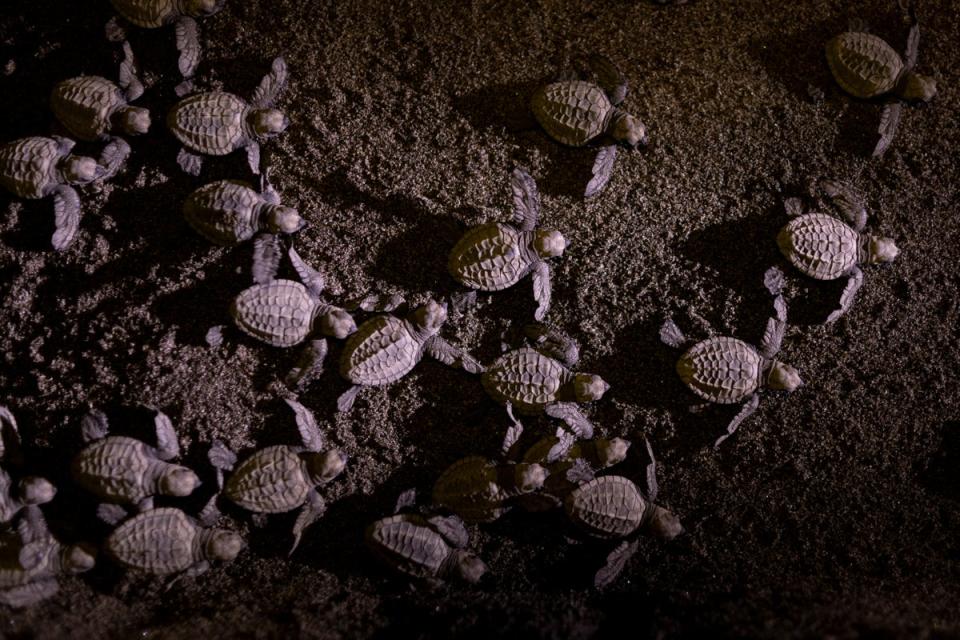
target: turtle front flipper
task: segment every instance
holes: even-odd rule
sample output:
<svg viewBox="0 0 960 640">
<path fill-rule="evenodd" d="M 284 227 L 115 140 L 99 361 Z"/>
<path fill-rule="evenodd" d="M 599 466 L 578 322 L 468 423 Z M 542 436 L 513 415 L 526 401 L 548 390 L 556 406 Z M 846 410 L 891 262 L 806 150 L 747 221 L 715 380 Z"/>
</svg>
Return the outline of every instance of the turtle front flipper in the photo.
<svg viewBox="0 0 960 640">
<path fill-rule="evenodd" d="M 569 335 L 557 328 L 543 323 L 533 323 L 524 327 L 526 336 L 535 342 L 537 351 L 546 356 L 555 359 L 568 368 L 574 367 L 579 361 L 579 348 L 576 342 Z"/>
<path fill-rule="evenodd" d="M 253 256 L 251 270 L 254 282 L 263 285 L 267 284 L 274 280 L 278 271 L 282 252 L 279 239 L 276 234 L 268 233 L 260 233 L 255 238 L 253 244 Z"/>
<path fill-rule="evenodd" d="M 555 402 L 545 406 L 545 411 L 549 416 L 563 420 L 570 428 L 578 438 L 587 439 L 593 437 L 594 426 L 582 413 L 576 404 L 568 402 Z"/>
<path fill-rule="evenodd" d="M 107 40 L 111 42 L 120 42 L 126 40 L 127 36 L 126 29 L 120 17 L 115 15 L 107 21 L 104 27 L 104 33 Z"/>
<path fill-rule="evenodd" d="M 463 350 L 450 344 L 438 335 L 433 335 L 425 344 L 426 354 L 435 359 L 449 366 L 457 366 L 470 373 L 483 373 L 483 367 L 471 356 Z"/>
<path fill-rule="evenodd" d="M 624 101 L 628 92 L 628 83 L 626 78 L 613 62 L 604 56 L 595 54 L 591 56 L 589 61 L 590 65 L 597 77 L 598 84 L 606 91 L 612 105 L 617 106 Z"/>
<path fill-rule="evenodd" d="M 254 108 L 263 108 L 272 106 L 276 99 L 286 86 L 288 78 L 288 71 L 286 63 L 282 56 L 274 59 L 271 66 L 271 71 L 263 78 L 252 96 L 251 103 Z"/>
<path fill-rule="evenodd" d="M 24 608 L 38 603 L 55 595 L 59 589 L 58 581 L 51 577 L 29 582 L 27 584 L 0 590 L 0 603 L 13 608 Z"/>
<path fill-rule="evenodd" d="M 176 47 L 180 54 L 178 62 L 178 66 L 182 76 L 186 78 L 192 77 L 200 60 L 201 50 L 199 39 L 199 28 L 195 20 L 188 16 L 182 16 L 175 23 Z"/>
<path fill-rule="evenodd" d="M 892 142 L 899 124 L 902 111 L 902 103 L 898 102 L 893 102 L 885 105 L 880 120 L 880 124 L 878 130 L 880 137 L 872 153 L 872 157 L 879 157 L 883 155 Z"/>
<path fill-rule="evenodd" d="M 311 491 L 308 496 L 307 501 L 302 507 L 293 527 L 293 536 L 294 540 L 288 556 L 292 556 L 299 544 L 304 530 L 312 524 L 324 514 L 326 510 L 326 504 L 323 498 L 315 491 Z"/>
<path fill-rule="evenodd" d="M 245 147 L 249 167 L 254 175 L 259 175 L 260 171 L 260 145 L 255 141 L 250 140 Z"/>
<path fill-rule="evenodd" d="M 302 351 L 297 363 L 287 374 L 285 381 L 287 387 L 296 390 L 301 390 L 305 388 L 322 373 L 325 359 L 328 352 L 328 345 L 326 339 L 322 338 L 309 341 Z"/>
<path fill-rule="evenodd" d="M 522 423 L 516 418 L 513 411 L 511 402 L 506 402 L 505 407 L 507 413 L 512 423 L 510 427 L 508 427 L 501 445 L 501 454 L 504 459 L 513 459 L 516 446 L 520 439 L 524 430 Z"/>
<path fill-rule="evenodd" d="M 157 456 L 160 460 L 167 461 L 171 460 L 179 456 L 180 450 L 180 445 L 171 420 L 166 414 L 161 411 L 154 409 L 155 413 L 154 418 L 154 426 L 157 443 Z"/>
<path fill-rule="evenodd" d="M 75 238 L 78 231 L 81 214 L 81 208 L 78 194 L 72 187 L 65 185 L 58 185 L 51 190 L 54 201 L 55 223 L 55 231 L 51 240 L 52 247 L 58 251 L 62 251 L 69 247 Z"/>
<path fill-rule="evenodd" d="M 199 176 L 203 163 L 203 159 L 201 156 L 191 153 L 184 148 L 182 148 L 177 157 L 177 161 L 182 170 L 189 175 Z"/>
<path fill-rule="evenodd" d="M 825 322 L 829 324 L 833 323 L 848 311 L 852 305 L 856 295 L 863 283 L 863 272 L 859 267 L 855 267 L 851 273 L 840 299 L 840 307 L 829 315 Z"/>
<path fill-rule="evenodd" d="M 19 456 L 19 431 L 16 419 L 12 412 L 6 406 L 0 405 L 0 461 L 6 463 L 12 460 L 16 461 Z"/>
<path fill-rule="evenodd" d="M 551 301 L 551 271 L 549 266 L 545 261 L 540 261 L 536 266 L 532 273 L 532 278 L 534 293 L 534 297 L 538 304 L 534 317 L 537 321 L 542 321 L 546 316 L 549 310 Z"/>
<path fill-rule="evenodd" d="M 667 318 L 659 331 L 659 336 L 661 341 L 668 346 L 675 348 L 680 348 L 689 341 L 687 337 L 671 318 Z"/>
<path fill-rule="evenodd" d="M 315 452 L 319 452 L 325 447 L 325 442 L 316 422 L 314 415 L 309 409 L 297 401 L 286 397 L 285 401 L 294 413 L 296 422 L 303 447 L 308 451 Z"/>
<path fill-rule="evenodd" d="M 119 69 L 119 85 L 124 91 L 124 97 L 127 102 L 131 102 L 142 96 L 144 88 L 142 83 L 137 76 L 135 59 L 129 42 L 125 40 L 123 44 L 124 57 Z"/>
<path fill-rule="evenodd" d="M 726 434 L 717 439 L 714 444 L 715 449 L 719 447 L 721 443 L 734 434 L 742 422 L 747 418 L 754 413 L 758 406 L 760 398 L 759 394 L 754 393 L 744 404 L 741 409 L 728 425 Z"/>
<path fill-rule="evenodd" d="M 223 472 L 232 470 L 237 462 L 237 457 L 235 453 L 227 447 L 225 443 L 218 439 L 214 439 L 207 456 L 209 461 L 216 471 L 218 489 L 223 489 Z"/>
<path fill-rule="evenodd" d="M 105 438 L 109 431 L 109 424 L 108 419 L 105 413 L 97 409 L 91 409 L 81 420 L 81 436 L 85 444 Z"/>
<path fill-rule="evenodd" d="M 862 231 L 866 225 L 867 217 L 866 207 L 861 197 L 847 185 L 831 180 L 825 180 L 820 185 L 833 204 L 841 211 L 856 231 Z"/>
<path fill-rule="evenodd" d="M 131 152 L 131 148 L 127 142 L 121 138 L 117 137 L 112 137 L 103 148 L 97 163 L 97 179 L 108 180 L 117 175 L 123 167 Z"/>
<path fill-rule="evenodd" d="M 339 412 L 347 412 L 351 410 L 355 402 L 357 396 L 362 388 L 362 385 L 354 385 L 338 397 L 337 406 Z"/>
<path fill-rule="evenodd" d="M 304 260 L 302 258 L 292 245 L 287 253 L 291 263 L 298 275 L 301 281 L 313 296 L 318 297 L 321 295 L 325 287 L 325 279 L 324 275 L 315 269 Z"/>
<path fill-rule="evenodd" d="M 511 188 L 513 195 L 514 210 L 512 223 L 523 231 L 531 231 L 537 227 L 540 211 L 540 198 L 535 181 L 527 172 L 517 167 L 511 174 Z"/>
<path fill-rule="evenodd" d="M 629 541 L 623 541 L 607 556 L 605 565 L 597 571 L 594 577 L 594 586 L 598 589 L 602 589 L 612 583 L 620 574 L 626 566 L 627 561 L 635 555 L 638 549 L 638 543 L 636 539 Z"/>
<path fill-rule="evenodd" d="M 96 509 L 97 518 L 108 525 L 115 526 L 127 518 L 129 514 L 125 508 L 118 504 L 102 503 Z"/>
<path fill-rule="evenodd" d="M 920 36 L 919 23 L 916 17 L 914 3 L 911 1 L 906 9 L 911 23 L 911 27 L 908 36 L 906 49 L 904 58 L 905 70 L 910 71 L 916 66 L 918 55 L 919 40 Z"/>
<path fill-rule="evenodd" d="M 592 168 L 592 177 L 587 186 L 584 193 L 584 198 L 591 198 L 597 195 L 603 191 L 609 182 L 611 176 L 617 153 L 617 145 L 608 145 L 601 148 L 597 155 Z"/>
</svg>

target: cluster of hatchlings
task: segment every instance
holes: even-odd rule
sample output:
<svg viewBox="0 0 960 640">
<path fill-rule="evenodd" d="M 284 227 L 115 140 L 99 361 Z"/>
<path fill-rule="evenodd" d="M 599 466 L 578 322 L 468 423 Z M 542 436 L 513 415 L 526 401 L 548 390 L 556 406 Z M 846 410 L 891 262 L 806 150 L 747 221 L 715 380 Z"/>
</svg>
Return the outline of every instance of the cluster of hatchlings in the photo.
<svg viewBox="0 0 960 640">
<path fill-rule="evenodd" d="M 512 172 L 513 217 L 473 227 L 454 246 L 447 261 L 450 274 L 469 291 L 457 299 L 470 303 L 479 291 L 503 291 L 530 276 L 537 305 L 527 347 L 511 350 L 486 367 L 440 335 L 449 308 L 433 299 L 404 316 L 390 314 L 406 304 L 400 297 L 367 296 L 338 306 L 324 299 L 325 278 L 280 237 L 299 231 L 305 225 L 297 210 L 283 205 L 260 158 L 260 143 L 285 131 L 289 121 L 273 104 L 288 80 L 285 60 L 277 58 L 249 101 L 222 91 L 195 93 L 191 77 L 200 57 L 197 18 L 218 12 L 224 0 L 110 0 L 124 20 L 142 28 L 174 25 L 183 82 L 175 89 L 182 98 L 168 113 L 167 126 L 183 147 L 177 159 L 184 171 L 199 176 L 203 159 L 243 149 L 259 184 L 225 180 L 200 187 L 187 198 L 182 212 L 199 234 L 219 245 L 253 244 L 252 285 L 237 295 L 229 311 L 241 331 L 276 348 L 304 344 L 303 355 L 286 380 L 301 444 L 268 446 L 240 461 L 224 442 L 214 441 L 207 456 L 216 473 L 218 489 L 196 518 L 175 507 L 154 507 L 154 497 L 184 498 L 201 486 L 197 472 L 171 461 L 179 456 L 178 439 L 168 416 L 154 409 L 156 445 L 109 433 L 106 414 L 93 409 L 80 422 L 85 446 L 75 457 L 70 472 L 78 485 L 101 501 L 97 516 L 115 527 L 102 546 L 106 556 L 123 567 L 165 576 L 198 575 L 214 561 L 231 562 L 245 546 L 239 534 L 215 527 L 224 501 L 259 515 L 296 511 L 291 554 L 305 531 L 327 508 L 321 489 L 344 471 L 347 457 L 326 444 L 312 413 L 294 398 L 321 372 L 330 339 L 344 340 L 338 372 L 350 385 L 337 402 L 339 411 L 349 411 L 363 387 L 391 384 L 406 376 L 425 355 L 478 375 L 487 394 L 505 409 L 510 421 L 498 459 L 473 456 L 454 463 L 434 484 L 430 504 L 417 506 L 415 490 L 399 497 L 395 514 L 370 524 L 365 539 L 374 552 L 402 573 L 433 580 L 452 573 L 474 582 L 486 571 L 484 563 L 468 549 L 467 523 L 489 523 L 516 506 L 532 512 L 562 507 L 571 522 L 587 537 L 619 541 L 594 579 L 601 587 L 614 579 L 637 548 L 635 533 L 646 530 L 668 540 L 684 531 L 676 515 L 656 504 L 656 467 L 650 443 L 643 488 L 625 475 L 600 474 L 625 460 L 631 443 L 621 438 L 600 438 L 578 405 L 601 399 L 609 387 L 600 376 L 575 371 L 580 349 L 565 333 L 544 323 L 552 301 L 550 259 L 563 255 L 567 241 L 559 231 L 539 227 L 540 201 L 534 179 L 520 168 Z M 131 146 L 120 136 L 144 134 L 152 124 L 148 110 L 131 104 L 144 92 L 123 24 L 115 18 L 106 26 L 109 39 L 122 42 L 123 57 L 117 83 L 96 75 L 69 79 L 54 87 L 50 107 L 68 136 L 23 138 L 0 147 L 0 184 L 22 198 L 53 197 L 56 216 L 55 249 L 65 250 L 77 234 L 82 206 L 74 186 L 111 178 L 123 167 Z M 41 508 L 57 494 L 50 481 L 25 474 L 16 419 L 7 408 L 0 408 L 0 603 L 23 607 L 56 593 L 58 574 L 90 570 L 97 555 L 91 544 L 61 544 L 48 529 Z M 716 444 L 729 437 L 756 408 L 763 389 L 794 390 L 803 383 L 797 370 L 777 358 L 788 322 L 782 271 L 773 266 L 764 277 L 775 307 L 759 348 L 732 337 L 712 337 L 688 347 L 676 364 L 680 379 L 706 402 L 744 405 Z M 628 92 L 625 76 L 606 58 L 593 57 L 591 78 L 567 77 L 539 88 L 530 107 L 543 129 L 557 141 L 576 148 L 602 139 L 584 197 L 597 196 L 610 181 L 619 142 L 633 148 L 648 141 L 644 124 L 620 108 Z M 832 322 L 849 309 L 864 277 L 860 266 L 892 261 L 898 253 L 893 240 L 865 233 L 867 210 L 850 188 L 831 180 L 815 185 L 849 222 L 823 212 L 806 212 L 798 197 L 784 202 L 791 219 L 775 240 L 786 259 L 805 275 L 821 280 L 848 279 L 838 307 L 826 320 Z M 854 97 L 896 96 L 885 108 L 875 156 L 890 146 L 904 100 L 931 100 L 935 82 L 915 73 L 919 29 L 910 6 L 911 28 L 904 59 L 880 38 L 855 29 L 827 42 L 826 57 L 837 84 Z M 519 454 L 523 426 L 514 414 L 558 418 L 564 426 Z M 687 342 L 677 324 L 668 319 L 660 331 L 663 342 L 678 348 Z M 98 159 L 74 154 L 75 140 L 103 145 Z M 276 278 L 285 255 L 300 281 Z M 375 313 L 358 327 L 353 312 Z M 211 344 L 222 340 L 220 326 L 207 335 Z"/>
</svg>

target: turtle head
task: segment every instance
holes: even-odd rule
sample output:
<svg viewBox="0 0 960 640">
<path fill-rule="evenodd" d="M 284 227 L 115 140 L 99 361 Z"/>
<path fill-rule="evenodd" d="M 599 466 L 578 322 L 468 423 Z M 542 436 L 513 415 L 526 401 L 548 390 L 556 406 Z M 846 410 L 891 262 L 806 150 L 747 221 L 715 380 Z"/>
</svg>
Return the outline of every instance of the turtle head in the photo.
<svg viewBox="0 0 960 640">
<path fill-rule="evenodd" d="M 179 466 L 173 466 L 168 468 L 161 478 L 159 484 L 159 490 L 164 495 L 182 497 L 190 495 L 201 484 L 198 476 L 191 470 L 185 467 Z"/>
<path fill-rule="evenodd" d="M 869 241 L 869 254 L 868 259 L 870 263 L 882 263 L 891 262 L 899 255 L 899 250 L 895 243 L 891 238 L 885 237 L 871 237 Z"/>
<path fill-rule="evenodd" d="M 574 384 L 575 397 L 578 402 L 588 402 L 601 399 L 605 393 L 609 389 L 609 385 L 599 376 L 592 374 L 576 374 Z"/>
<path fill-rule="evenodd" d="M 775 361 L 770 372 L 767 384 L 770 388 L 777 390 L 784 390 L 790 393 L 804 384 L 796 368 L 792 366 L 779 361 Z"/>
<path fill-rule="evenodd" d="M 129 135 L 141 135 L 147 133 L 151 124 L 151 117 L 148 109 L 142 107 L 128 106 L 119 110 L 119 123 L 122 130 Z"/>
<path fill-rule="evenodd" d="M 83 543 L 79 544 L 69 545 L 62 548 L 60 560 L 62 568 L 67 572 L 76 574 L 85 572 L 94 568 L 96 560 L 96 550 L 93 546 Z"/>
<path fill-rule="evenodd" d="M 206 543 L 205 548 L 206 556 L 211 559 L 229 562 L 235 559 L 245 545 L 243 539 L 237 534 L 231 531 L 219 529 L 212 532 Z"/>
<path fill-rule="evenodd" d="M 62 174 L 67 183 L 72 184 L 86 184 L 95 180 L 98 174 L 98 165 L 95 159 L 85 156 L 68 155 L 62 164 Z"/>
<path fill-rule="evenodd" d="M 628 440 L 617 437 L 612 439 L 599 438 L 595 440 L 595 447 L 597 459 L 600 465 L 604 468 L 610 467 L 623 461 L 626 457 L 631 444 Z"/>
<path fill-rule="evenodd" d="M 473 553 L 459 549 L 454 551 L 454 570 L 461 578 L 470 583 L 477 583 L 486 572 L 487 568 L 483 561 Z"/>
<path fill-rule="evenodd" d="M 520 463 L 515 466 L 515 481 L 517 489 L 522 493 L 529 493 L 541 489 L 548 475 L 548 470 L 539 464 Z"/>
<path fill-rule="evenodd" d="M 265 219 L 267 232 L 276 233 L 281 233 L 288 234 L 293 233 L 301 229 L 305 224 L 298 211 L 294 208 L 282 205 L 268 205 L 267 213 Z"/>
<path fill-rule="evenodd" d="M 326 484 L 341 474 L 346 465 L 347 459 L 345 455 L 338 450 L 332 449 L 325 452 L 312 454 L 307 458 L 307 466 L 311 479 L 317 484 Z"/>
<path fill-rule="evenodd" d="M 937 91 L 935 79 L 911 72 L 908 72 L 904 78 L 901 90 L 902 97 L 907 100 L 928 102 L 936 96 Z"/>
<path fill-rule="evenodd" d="M 651 532 L 658 537 L 665 540 L 671 540 L 684 533 L 684 529 L 677 515 L 672 512 L 657 505 L 651 505 L 653 510 L 649 524 Z"/>
<path fill-rule="evenodd" d="M 226 0 L 182 0 L 181 8 L 181 12 L 186 15 L 192 17 L 204 17 L 212 15 L 218 12 L 223 6 Z"/>
<path fill-rule="evenodd" d="M 639 145 L 647 146 L 647 133 L 645 125 L 637 118 L 627 113 L 622 113 L 616 118 L 610 131 L 610 133 L 614 139 L 625 143 L 631 147 L 635 147 Z"/>
<path fill-rule="evenodd" d="M 23 502 L 30 505 L 35 505 L 44 504 L 52 501 L 57 492 L 56 487 L 50 482 L 44 478 L 33 476 L 29 476 L 20 481 L 20 495 Z"/>
<path fill-rule="evenodd" d="M 272 138 L 284 132 L 290 122 L 283 112 L 274 108 L 263 108 L 254 110 L 252 114 L 252 127 L 257 138 L 266 139 Z"/>
<path fill-rule="evenodd" d="M 538 255 L 543 258 L 556 257 L 562 255 L 567 245 L 565 238 L 558 230 L 537 230 L 534 241 L 534 247 Z"/>
<path fill-rule="evenodd" d="M 327 311 L 320 316 L 320 331 L 323 335 L 337 339 L 343 339 L 355 332 L 357 327 L 353 318 L 346 310 L 335 307 L 330 307 Z"/>
<path fill-rule="evenodd" d="M 422 330 L 430 334 L 435 334 L 447 320 L 447 310 L 445 305 L 441 305 L 432 299 L 425 304 L 414 311 L 413 316 L 413 323 Z"/>
</svg>

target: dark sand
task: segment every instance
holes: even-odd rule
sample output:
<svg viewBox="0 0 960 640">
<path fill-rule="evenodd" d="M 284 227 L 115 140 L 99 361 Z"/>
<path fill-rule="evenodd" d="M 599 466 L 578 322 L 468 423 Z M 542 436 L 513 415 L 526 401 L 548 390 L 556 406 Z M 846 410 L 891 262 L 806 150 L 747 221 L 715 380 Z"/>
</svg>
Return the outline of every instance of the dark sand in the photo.
<svg viewBox="0 0 960 640">
<path fill-rule="evenodd" d="M 240 511 L 228 512 L 251 545 L 238 561 L 164 592 L 161 580 L 124 575 L 107 561 L 84 577 L 64 579 L 61 595 L 28 611 L 0 613 L 0 636 L 224 637 L 234 636 L 372 637 L 521 634 L 527 637 L 586 637 L 627 625 L 638 636 L 745 635 L 762 637 L 960 634 L 960 349 L 958 345 L 958 76 L 956 4 L 924 1 L 919 70 L 935 76 L 941 93 L 930 106 L 905 109 L 898 138 L 883 161 L 868 160 L 880 107 L 848 99 L 829 81 L 821 45 L 857 14 L 901 49 L 907 35 L 893 2 L 770 4 L 756 0 L 661 7 L 645 2 L 229 2 L 226 11 L 204 22 L 200 83 L 249 95 L 276 53 L 288 57 L 293 82 L 281 101 L 294 124 L 270 149 L 276 187 L 311 223 L 297 238 L 298 250 L 327 273 L 331 292 L 340 299 L 374 290 L 403 293 L 415 301 L 456 291 L 444 268 L 447 253 L 465 226 L 488 219 L 487 206 L 508 215 L 508 170 L 527 166 L 543 192 L 543 220 L 571 238 L 569 252 L 555 263 L 553 320 L 580 339 L 584 370 L 603 374 L 613 390 L 588 411 L 602 433 L 651 439 L 661 457 L 661 500 L 681 515 L 690 532 L 670 545 L 646 538 L 619 582 L 602 594 L 587 587 L 610 544 L 569 544 L 561 513 L 542 517 L 516 513 L 470 532 L 491 572 L 478 587 L 410 585 L 381 568 L 361 546 L 364 525 L 390 512 L 396 494 L 413 484 L 425 491 L 445 466 L 468 453 L 494 454 L 507 421 L 469 375 L 429 361 L 399 385 L 364 392 L 350 416 L 335 416 L 335 398 L 346 387 L 332 369 L 301 397 L 351 459 L 347 473 L 325 493 L 333 505 L 288 561 L 290 514 L 257 529 Z M 177 82 L 172 33 L 133 31 L 130 37 L 151 85 L 142 102 L 154 111 L 156 126 L 135 147 L 129 169 L 113 183 L 84 190 L 85 215 L 77 243 L 62 256 L 46 249 L 52 226 L 51 202 L 21 202 L 0 194 L 0 399 L 18 415 L 34 466 L 62 486 L 49 520 L 62 538 L 99 538 L 92 501 L 68 485 L 64 466 L 79 446 L 79 419 L 89 404 L 109 408 L 117 431 L 148 434 L 148 415 L 128 410 L 139 402 L 161 406 L 174 420 L 190 463 L 201 469 L 209 440 L 220 436 L 240 450 L 297 440 L 289 410 L 270 389 L 296 360 L 296 350 L 272 350 L 228 328 L 222 347 L 205 346 L 206 329 L 226 322 L 229 299 L 248 284 L 249 246 L 218 250 L 188 229 L 179 209 L 188 192 L 208 180 L 248 176 L 243 155 L 208 161 L 200 181 L 178 172 L 175 144 L 161 123 Z M 872 227 L 897 239 L 903 253 L 889 268 L 871 268 L 853 312 L 833 327 L 818 326 L 839 297 L 843 283 L 818 284 L 790 273 L 791 321 L 782 357 L 799 368 L 808 384 L 790 397 L 771 396 L 718 454 L 710 447 L 736 409 L 686 410 L 693 399 L 672 371 L 675 354 L 658 343 L 657 328 L 667 312 L 696 337 L 708 329 L 758 341 L 771 305 L 760 276 L 779 257 L 773 239 L 784 218 L 780 198 L 803 191 L 809 176 L 847 179 L 868 198 Z M 119 52 L 102 37 L 108 2 L 9 1 L 0 16 L 0 64 L 14 60 L 13 75 L 0 76 L 0 140 L 49 132 L 48 93 L 55 81 L 84 72 L 114 76 Z M 580 198 L 593 152 L 561 148 L 535 128 L 525 106 L 531 89 L 578 53 L 607 53 L 622 65 L 634 87 L 626 105 L 650 126 L 651 147 L 621 155 L 609 191 L 586 205 Z M 499 354 L 500 334 L 532 318 L 533 300 L 526 282 L 449 324 L 443 334 L 488 362 Z M 619 472 L 640 477 L 644 460 L 637 446 Z M 531 437 L 554 427 L 547 419 L 527 422 Z M 808 97 L 808 83 L 826 92 L 820 104 Z"/>
</svg>

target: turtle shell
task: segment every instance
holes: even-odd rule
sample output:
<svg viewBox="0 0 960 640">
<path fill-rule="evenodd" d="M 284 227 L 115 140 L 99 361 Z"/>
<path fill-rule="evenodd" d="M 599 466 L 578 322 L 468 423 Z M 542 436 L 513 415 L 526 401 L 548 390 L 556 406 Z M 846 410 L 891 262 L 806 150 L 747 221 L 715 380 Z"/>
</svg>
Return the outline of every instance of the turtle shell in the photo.
<svg viewBox="0 0 960 640">
<path fill-rule="evenodd" d="M 127 20 L 136 25 L 143 28 L 156 28 L 168 23 L 180 15 L 177 5 L 175 0 L 110 0 L 117 12 Z"/>
<path fill-rule="evenodd" d="M 833 216 L 819 213 L 811 213 L 794 218 L 781 230 L 777 237 L 777 243 L 784 256 L 798 269 L 810 277 L 821 280 L 833 280 L 844 275 L 857 265 L 860 260 L 862 241 L 859 233 Z"/>
<path fill-rule="evenodd" d="M 74 480 L 84 489 L 104 500 L 114 502 L 135 503 L 156 493 L 156 488 L 152 482 L 151 465 L 162 464 L 157 458 L 153 449 L 139 440 L 121 436 L 109 436 L 92 443 L 77 454 L 73 461 L 72 472 Z"/>
<path fill-rule="evenodd" d="M 872 34 L 860 32 L 845 32 L 828 41 L 825 48 L 828 64 L 837 83 L 848 93 L 859 98 L 870 98 L 887 93 L 894 89 L 904 68 L 904 62 L 898 53 L 884 40 Z"/>
<path fill-rule="evenodd" d="M 120 88 L 112 82 L 99 76 L 83 76 L 63 81 L 56 85 L 51 96 L 51 109 L 56 117 L 73 136 L 83 141 L 96 141 L 109 133 L 112 127 L 111 117 L 118 108 L 126 105 L 126 100 Z"/>
<path fill-rule="evenodd" d="M 485 370 L 481 378 L 482 385 L 489 395 L 499 404 L 511 403 L 518 412 L 526 414 L 536 414 L 542 412 L 545 405 L 556 400 L 558 392 L 562 386 L 572 380 L 573 374 L 557 361 L 531 348 L 523 348 L 506 353 Z"/>
<path fill-rule="evenodd" d="M 54 139 L 43 137 L 29 137 L 7 143 L 0 148 L 0 184 L 19 197 L 34 199 L 43 198 L 45 188 L 49 185 L 59 184 L 57 166 L 61 158 L 59 143 Z"/>
<path fill-rule="evenodd" d="M 196 190 L 189 196 L 184 205 L 184 215 L 189 224 L 199 233 L 209 240 L 220 245 L 229 246 L 248 240 L 260 231 L 259 206 L 264 203 L 262 196 L 248 183 L 237 181 L 225 180 L 208 184 Z"/>
<path fill-rule="evenodd" d="M 608 97 L 602 88 L 592 83 L 583 81 L 565 81 L 550 84 L 539 88 L 532 98 L 531 106 L 536 119 L 549 135 L 561 143 L 573 146 L 581 146 L 605 132 L 608 124 L 609 118 L 614 109 Z"/>
<path fill-rule="evenodd" d="M 105 545 L 107 552 L 122 565 L 159 575 L 171 574 L 186 570 L 201 560 L 194 543 L 201 529 L 184 512 L 174 508 L 158 508 L 141 513 L 121 525 L 107 539 Z"/>
<path fill-rule="evenodd" d="M 223 92 L 207 92 L 188 97 L 176 104 L 168 114 L 167 123 L 174 136 L 187 148 L 207 155 L 225 155 L 245 145 L 249 139 L 246 118 L 249 106 L 244 100 L 232 94 Z"/>
<path fill-rule="evenodd" d="M 399 514 L 376 521 L 366 529 L 366 541 L 369 547 L 386 562 L 398 570 L 411 576 L 424 578 L 438 576 L 452 550 L 439 534 L 431 528 L 422 517 L 411 514 Z"/>
<path fill-rule="evenodd" d="M 310 334 L 315 314 L 318 308 L 317 303 L 302 284 L 290 280 L 278 279 L 266 284 L 260 284 L 249 287 L 236 297 L 231 308 L 231 314 L 239 328 L 249 335 L 277 347 L 288 347 L 300 343 Z"/>
<path fill-rule="evenodd" d="M 435 484 L 433 490 L 433 503 L 446 507 L 468 522 L 492 522 L 501 516 L 504 512 L 503 502 L 506 497 L 497 482 L 498 472 L 496 465 L 486 458 L 478 456 L 471 456 L 458 461 L 444 471 Z"/>
<path fill-rule="evenodd" d="M 680 378 L 699 396 L 711 402 L 725 404 L 737 403 L 752 394 L 760 385 L 763 359 L 755 349 L 743 341 L 730 337 L 715 337 L 697 343 L 682 355 L 676 366 Z"/>
<path fill-rule="evenodd" d="M 340 374 L 355 385 L 384 385 L 400 379 L 412 370 L 420 360 L 422 356 L 423 341 L 415 336 L 409 323 L 394 316 L 382 315 L 364 322 L 355 333 L 351 335 L 346 344 L 340 360 Z"/>
<path fill-rule="evenodd" d="M 525 233 L 510 225 L 499 223 L 489 223 L 473 227 L 462 237 L 451 252 L 448 263 L 448 269 L 456 280 L 470 288 L 486 291 L 498 291 L 514 285 L 529 272 L 535 256 L 529 248 L 531 234 Z"/>
<path fill-rule="evenodd" d="M 573 522 L 590 535 L 602 538 L 614 538 L 627 536 L 632 533 L 641 525 L 648 504 L 634 483 L 628 479 L 621 476 L 602 476 L 580 486 L 568 495 L 564 504 L 567 515 Z"/>
<path fill-rule="evenodd" d="M 227 481 L 224 492 L 229 499 L 238 505 L 250 511 L 264 513 L 278 513 L 290 511 L 303 505 L 314 486 L 309 477 L 306 465 L 294 449 L 288 446 L 280 445 L 265 448 L 255 453 L 244 461 L 234 472 Z"/>
</svg>

